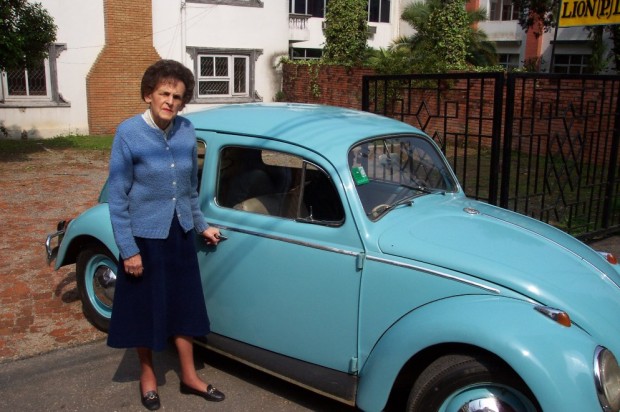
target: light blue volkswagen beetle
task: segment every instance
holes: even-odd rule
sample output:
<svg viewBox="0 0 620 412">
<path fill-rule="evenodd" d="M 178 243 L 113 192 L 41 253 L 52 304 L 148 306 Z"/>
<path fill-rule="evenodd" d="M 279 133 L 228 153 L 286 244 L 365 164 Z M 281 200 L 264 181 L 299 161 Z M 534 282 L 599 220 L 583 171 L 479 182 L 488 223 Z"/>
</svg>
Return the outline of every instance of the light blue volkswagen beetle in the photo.
<svg viewBox="0 0 620 412">
<path fill-rule="evenodd" d="M 204 292 L 212 324 L 212 334 L 198 343 L 368 412 L 386 408 L 411 411 L 581 411 L 618 411 L 620 407 L 620 369 L 614 354 L 620 353 L 620 270 L 612 255 L 599 254 L 572 237 L 539 221 L 466 198 L 447 162 L 431 139 L 415 128 L 395 120 L 341 108 L 294 104 L 254 104 L 225 106 L 187 115 L 196 127 L 200 161 L 199 190 L 201 206 L 211 225 L 219 227 L 228 240 L 213 248 L 197 240 Z M 111 309 L 118 252 L 113 237 L 104 187 L 99 204 L 59 228 L 47 238 L 48 256 L 56 259 L 56 268 L 76 263 L 77 281 L 86 314 L 97 327 L 106 330 Z"/>
</svg>

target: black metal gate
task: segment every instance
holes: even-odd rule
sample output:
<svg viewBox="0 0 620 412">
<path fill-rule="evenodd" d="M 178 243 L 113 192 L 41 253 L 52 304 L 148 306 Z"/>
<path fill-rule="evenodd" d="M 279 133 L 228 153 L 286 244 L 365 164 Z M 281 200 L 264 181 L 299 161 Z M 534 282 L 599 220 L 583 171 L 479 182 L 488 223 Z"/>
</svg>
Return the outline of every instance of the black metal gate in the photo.
<svg viewBox="0 0 620 412">
<path fill-rule="evenodd" d="M 399 119 L 423 130 L 436 141 L 448 158 L 468 196 L 537 218 L 581 238 L 587 238 L 620 230 L 620 164 L 619 160 L 620 120 L 620 76 L 565 75 L 484 73 L 456 73 L 429 75 L 368 76 L 363 79 L 362 109 Z"/>
</svg>

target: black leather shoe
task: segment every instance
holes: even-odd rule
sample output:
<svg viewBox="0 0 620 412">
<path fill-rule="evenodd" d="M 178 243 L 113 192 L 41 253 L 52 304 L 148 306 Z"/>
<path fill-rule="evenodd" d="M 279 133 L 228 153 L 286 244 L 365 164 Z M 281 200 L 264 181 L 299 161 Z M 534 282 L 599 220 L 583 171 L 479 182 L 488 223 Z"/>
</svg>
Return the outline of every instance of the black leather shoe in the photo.
<svg viewBox="0 0 620 412">
<path fill-rule="evenodd" d="M 212 385 L 208 385 L 206 391 L 201 391 L 193 388 L 187 385 L 181 381 L 180 384 L 180 392 L 183 394 L 190 394 L 199 396 L 209 401 L 219 402 L 225 400 L 225 395 L 214 387 Z"/>
<path fill-rule="evenodd" d="M 160 399 L 158 393 L 155 391 L 149 391 L 144 395 L 143 396 L 141 392 L 141 400 L 144 407 L 151 411 L 158 410 L 160 407 Z"/>
</svg>

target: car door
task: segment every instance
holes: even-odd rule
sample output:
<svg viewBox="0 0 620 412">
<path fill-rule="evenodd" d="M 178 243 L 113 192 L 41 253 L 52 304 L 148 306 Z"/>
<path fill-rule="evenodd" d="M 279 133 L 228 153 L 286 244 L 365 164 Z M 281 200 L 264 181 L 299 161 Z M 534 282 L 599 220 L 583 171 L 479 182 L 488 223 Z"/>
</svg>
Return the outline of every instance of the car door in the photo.
<svg viewBox="0 0 620 412">
<path fill-rule="evenodd" d="M 208 221 L 220 227 L 227 239 L 215 247 L 200 244 L 198 255 L 212 332 L 287 356 L 345 372 L 350 372 L 357 357 L 358 310 L 361 271 L 357 267 L 362 244 L 347 206 L 340 182 L 331 165 L 315 154 L 290 145 L 245 137 L 219 136 L 217 142 L 209 145 L 202 186 L 203 208 Z"/>
</svg>

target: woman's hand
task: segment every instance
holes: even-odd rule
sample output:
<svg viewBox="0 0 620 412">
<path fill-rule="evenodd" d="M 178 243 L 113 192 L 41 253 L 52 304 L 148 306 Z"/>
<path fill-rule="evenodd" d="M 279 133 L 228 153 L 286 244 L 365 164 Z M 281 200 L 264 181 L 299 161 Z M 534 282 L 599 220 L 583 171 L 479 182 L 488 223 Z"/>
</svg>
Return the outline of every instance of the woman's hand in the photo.
<svg viewBox="0 0 620 412">
<path fill-rule="evenodd" d="M 206 243 L 210 245 L 216 245 L 218 244 L 220 240 L 219 238 L 220 232 L 218 228 L 210 226 L 201 233 L 201 234 L 205 239 Z"/>
<path fill-rule="evenodd" d="M 143 275 L 143 271 L 144 269 L 142 263 L 141 254 L 137 254 L 124 260 L 124 266 L 125 272 L 132 276 L 139 277 Z"/>
</svg>

